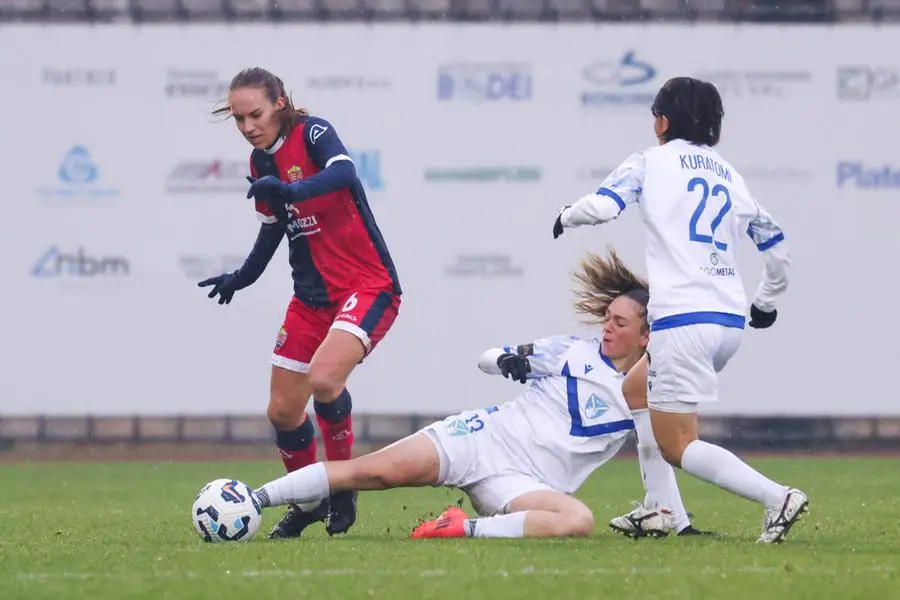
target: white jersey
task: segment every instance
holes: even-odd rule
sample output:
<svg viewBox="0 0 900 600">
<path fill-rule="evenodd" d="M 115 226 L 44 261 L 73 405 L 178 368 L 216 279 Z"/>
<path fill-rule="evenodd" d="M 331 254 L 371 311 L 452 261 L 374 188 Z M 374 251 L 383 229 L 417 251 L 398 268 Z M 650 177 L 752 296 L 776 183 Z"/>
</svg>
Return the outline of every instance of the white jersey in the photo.
<svg viewBox="0 0 900 600">
<path fill-rule="evenodd" d="M 635 426 L 621 390 L 624 377 L 601 352 L 599 340 L 565 336 L 538 339 L 531 344 L 487 350 L 479 361 L 480 370 L 492 374 L 500 374 L 496 359 L 503 352 L 521 353 L 528 357 L 532 370 L 527 376 L 531 383 L 516 399 L 486 410 L 484 418 L 489 418 L 497 453 L 514 458 L 523 472 L 529 472 L 555 489 L 568 493 L 574 492 L 595 469 L 611 458 L 621 445 L 614 442 L 625 437 Z M 459 426 L 471 428 L 471 424 Z"/>
<path fill-rule="evenodd" d="M 693 144 L 679 139 L 633 154 L 606 178 L 596 193 L 585 197 L 562 212 L 562 224 L 567 227 L 601 223 L 615 218 L 630 204 L 638 204 L 647 232 L 646 261 L 651 294 L 647 314 L 655 329 L 698 322 L 708 322 L 743 327 L 747 301 L 736 260 L 735 244 L 746 233 L 761 251 L 766 252 L 766 269 L 754 301 L 762 310 L 773 310 L 776 297 L 787 287 L 788 256 L 783 232 L 768 213 L 750 194 L 742 176 L 711 147 Z"/>
</svg>

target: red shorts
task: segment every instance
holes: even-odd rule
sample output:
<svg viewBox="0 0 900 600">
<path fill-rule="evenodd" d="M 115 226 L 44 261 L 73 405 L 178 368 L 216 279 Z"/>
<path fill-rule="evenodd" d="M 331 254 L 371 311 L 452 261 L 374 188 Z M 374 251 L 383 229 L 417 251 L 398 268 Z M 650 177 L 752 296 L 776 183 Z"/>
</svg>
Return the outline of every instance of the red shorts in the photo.
<svg viewBox="0 0 900 600">
<path fill-rule="evenodd" d="M 288 307 L 283 325 L 278 333 L 271 361 L 273 365 L 299 373 L 307 373 L 313 356 L 331 329 L 341 329 L 354 335 L 362 342 L 367 356 L 384 337 L 397 317 L 401 298 L 388 291 L 367 289 L 353 292 L 342 299 L 333 307 L 312 308 L 293 297 Z"/>
</svg>

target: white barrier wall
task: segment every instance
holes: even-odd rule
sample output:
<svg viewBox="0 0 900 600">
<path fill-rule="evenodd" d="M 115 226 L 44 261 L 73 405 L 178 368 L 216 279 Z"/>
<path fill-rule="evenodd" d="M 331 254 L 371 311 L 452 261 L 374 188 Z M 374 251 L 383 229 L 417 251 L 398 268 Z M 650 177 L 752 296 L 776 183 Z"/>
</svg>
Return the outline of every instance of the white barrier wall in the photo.
<svg viewBox="0 0 900 600">
<path fill-rule="evenodd" d="M 722 152 L 745 173 L 752 190 L 784 226 L 795 251 L 793 283 L 771 331 L 747 330 L 743 347 L 721 379 L 722 401 L 708 410 L 718 414 L 900 415 L 900 406 L 889 384 L 896 357 L 900 197 L 900 156 L 896 147 L 900 108 L 900 29 L 893 27 L 576 26 L 293 26 L 5 27 L 0 32 L 3 212 L 0 222 L 2 292 L 0 414 L 260 414 L 268 398 L 269 356 L 292 290 L 285 243 L 261 280 L 222 308 L 194 283 L 241 263 L 258 230 L 251 202 L 244 199 L 249 148 L 229 122 L 215 124 L 207 113 L 239 68 L 259 63 L 281 74 L 299 104 L 330 120 L 353 153 L 406 290 L 399 319 L 386 340 L 354 374 L 350 385 L 357 412 L 446 412 L 500 402 L 518 392 L 517 384 L 481 375 L 474 362 L 483 348 L 583 329 L 572 315 L 569 273 L 583 251 L 611 245 L 643 272 L 643 229 L 636 211 L 605 227 L 572 231 L 554 242 L 550 231 L 558 207 L 595 188 L 606 173 L 632 151 L 653 143 L 649 101 L 667 77 L 693 74 L 719 83 L 726 109 Z M 762 263 L 748 240 L 743 268 L 748 292 L 755 290 Z"/>
</svg>

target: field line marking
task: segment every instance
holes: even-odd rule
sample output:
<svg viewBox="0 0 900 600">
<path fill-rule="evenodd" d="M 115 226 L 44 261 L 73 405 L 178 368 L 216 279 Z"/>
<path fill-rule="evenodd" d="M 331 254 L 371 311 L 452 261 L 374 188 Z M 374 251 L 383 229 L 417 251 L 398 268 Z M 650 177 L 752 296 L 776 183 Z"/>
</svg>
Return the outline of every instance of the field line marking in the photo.
<svg viewBox="0 0 900 600">
<path fill-rule="evenodd" d="M 900 568 L 888 565 L 875 565 L 864 567 L 848 567 L 844 570 L 822 567 L 748 566 L 736 567 L 717 567 L 705 566 L 694 569 L 678 567 L 600 567 L 580 569 L 559 569 L 528 566 L 509 570 L 488 570 L 481 572 L 469 570 L 454 571 L 442 569 L 409 570 L 359 569 L 309 569 L 291 570 L 283 569 L 261 570 L 225 570 L 219 573 L 209 572 L 198 573 L 190 571 L 100 572 L 51 572 L 19 573 L 14 575 L 15 579 L 29 581 L 68 579 L 78 580 L 91 579 L 119 580 L 137 578 L 183 579 L 206 578 L 212 575 L 241 578 L 319 578 L 365 576 L 416 577 L 428 578 L 435 577 L 455 577 L 475 574 L 478 578 L 502 578 L 524 576 L 561 576 L 626 575 L 694 574 L 707 575 L 736 574 L 754 574 L 769 575 L 782 572 L 795 576 L 808 576 L 887 573 L 896 573 Z"/>
</svg>

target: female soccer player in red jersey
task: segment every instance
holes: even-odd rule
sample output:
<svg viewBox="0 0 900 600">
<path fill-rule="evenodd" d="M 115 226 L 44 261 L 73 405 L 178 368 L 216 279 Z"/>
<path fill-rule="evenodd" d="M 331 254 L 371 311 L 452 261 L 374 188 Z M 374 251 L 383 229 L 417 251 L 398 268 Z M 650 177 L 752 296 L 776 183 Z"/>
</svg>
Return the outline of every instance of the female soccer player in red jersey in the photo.
<svg viewBox="0 0 900 600">
<path fill-rule="evenodd" d="M 219 304 L 229 304 L 235 292 L 254 283 L 265 269 L 284 237 L 288 237 L 294 292 L 274 345 L 268 415 L 275 429 L 278 449 L 289 473 L 316 461 L 315 431 L 305 412 L 311 394 L 328 461 L 350 459 L 352 450 L 351 397 L 345 386 L 352 369 L 382 340 L 398 314 L 401 290 L 391 256 L 371 211 L 353 162 L 332 124 L 294 107 L 281 79 L 263 68 L 249 68 L 238 73 L 231 81 L 226 104 L 214 114 L 233 117 L 241 134 L 253 147 L 250 160 L 251 184 L 246 198 L 254 198 L 257 215 L 262 222 L 256 242 L 240 269 L 198 283 L 212 288 L 209 298 L 219 297 Z M 328 534 L 345 533 L 356 519 L 356 493 L 342 492 L 315 506 L 291 506 L 269 537 L 283 538 L 298 537 L 309 524 L 324 520 Z"/>
</svg>

